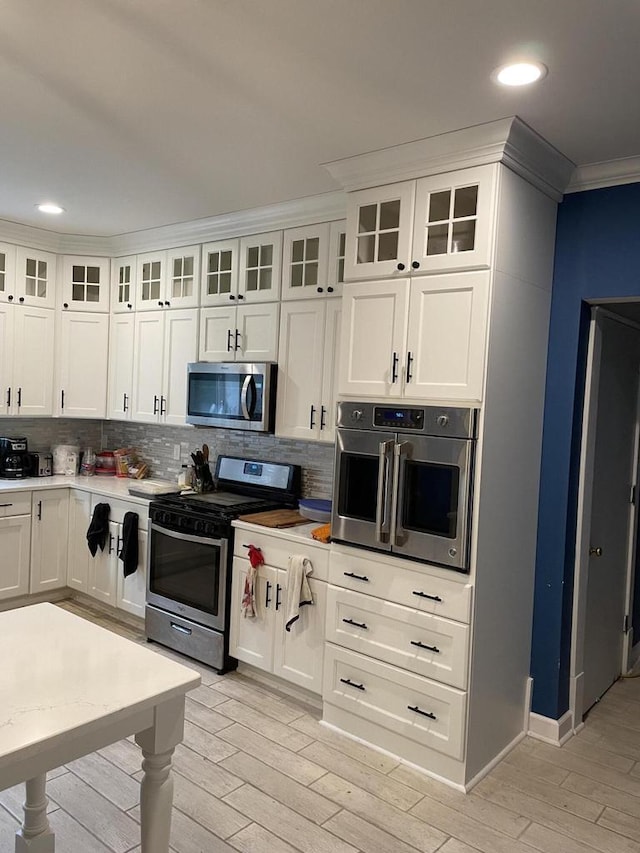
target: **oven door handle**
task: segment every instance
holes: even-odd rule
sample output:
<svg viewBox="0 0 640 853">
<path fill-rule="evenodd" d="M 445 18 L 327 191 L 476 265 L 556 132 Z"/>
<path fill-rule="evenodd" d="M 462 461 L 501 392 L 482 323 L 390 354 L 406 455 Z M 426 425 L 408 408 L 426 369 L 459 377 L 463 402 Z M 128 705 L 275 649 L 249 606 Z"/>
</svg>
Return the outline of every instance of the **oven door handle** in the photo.
<svg viewBox="0 0 640 853">
<path fill-rule="evenodd" d="M 390 528 L 389 505 L 390 492 L 389 487 L 389 479 L 393 448 L 395 443 L 392 439 L 379 443 L 379 463 L 376 508 L 376 524 L 375 531 L 376 541 L 382 544 L 387 543 Z"/>
<path fill-rule="evenodd" d="M 242 413 L 245 420 L 251 420 L 255 409 L 256 400 L 256 396 L 254 388 L 255 384 L 252 374 L 247 374 L 244 379 L 241 392 L 241 403 Z M 248 396 L 250 387 L 253 391 L 252 398 L 253 396 L 251 407 L 248 406 Z"/>
<path fill-rule="evenodd" d="M 156 524 L 151 522 L 149 529 L 151 531 L 156 531 L 160 533 L 179 540 L 221 547 L 224 545 L 226 548 L 227 539 L 218 539 L 210 537 L 187 534 L 178 532 Z"/>
<path fill-rule="evenodd" d="M 398 541 L 397 529 L 398 525 L 399 495 L 399 488 L 402 460 L 402 456 L 409 450 L 410 442 L 405 441 L 394 443 L 394 457 L 393 482 L 392 489 L 391 524 L 391 531 L 390 540 L 392 545 L 402 544 Z"/>
</svg>

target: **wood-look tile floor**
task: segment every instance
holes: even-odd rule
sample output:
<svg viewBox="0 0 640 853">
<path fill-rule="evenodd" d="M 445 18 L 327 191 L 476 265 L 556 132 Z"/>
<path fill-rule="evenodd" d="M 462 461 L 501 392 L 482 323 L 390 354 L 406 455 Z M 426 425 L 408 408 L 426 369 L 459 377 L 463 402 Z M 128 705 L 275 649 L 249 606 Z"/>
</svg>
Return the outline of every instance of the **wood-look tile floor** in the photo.
<svg viewBox="0 0 640 853">
<path fill-rule="evenodd" d="M 175 792 L 171 842 L 174 853 L 433 853 L 534 853 L 640 853 L 640 680 L 620 680 L 590 714 L 584 730 L 561 749 L 527 738 L 468 795 L 463 795 L 365 747 L 320 726 L 315 713 L 234 673 L 223 677 L 202 666 L 202 684 L 187 699 L 184 743 L 176 749 L 174 763 Z M 140 752 L 130 738 L 55 770 L 49 776 L 50 816 L 60 853 L 139 853 L 139 807 Z M 23 798 L 23 786 L 0 792 L 0 853 L 11 853 Z M 60 605 L 138 642 L 144 641 L 139 632 L 73 601 Z M 172 655 L 155 644 L 148 646 L 159 653 Z"/>
</svg>

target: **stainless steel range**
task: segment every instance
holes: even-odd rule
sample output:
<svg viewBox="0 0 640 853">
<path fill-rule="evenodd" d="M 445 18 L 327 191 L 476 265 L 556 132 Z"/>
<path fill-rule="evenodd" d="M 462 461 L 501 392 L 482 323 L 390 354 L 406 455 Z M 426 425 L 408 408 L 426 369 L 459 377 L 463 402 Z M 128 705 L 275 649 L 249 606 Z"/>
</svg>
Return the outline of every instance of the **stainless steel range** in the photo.
<svg viewBox="0 0 640 853">
<path fill-rule="evenodd" d="M 145 624 L 147 637 L 224 672 L 235 667 L 236 661 L 228 655 L 229 606 L 233 547 L 233 529 L 230 523 L 240 515 L 296 505 L 300 492 L 300 466 L 227 456 L 218 456 L 215 472 L 216 491 L 203 494 L 161 496 L 150 503 L 146 617 Z"/>
</svg>

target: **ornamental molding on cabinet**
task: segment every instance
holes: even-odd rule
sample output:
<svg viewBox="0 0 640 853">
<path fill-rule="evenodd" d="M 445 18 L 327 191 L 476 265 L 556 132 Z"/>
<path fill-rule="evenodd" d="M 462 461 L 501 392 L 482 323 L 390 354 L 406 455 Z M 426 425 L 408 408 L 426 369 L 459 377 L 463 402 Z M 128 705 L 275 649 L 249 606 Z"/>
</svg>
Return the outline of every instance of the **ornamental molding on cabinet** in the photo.
<svg viewBox="0 0 640 853">
<path fill-rule="evenodd" d="M 576 168 L 566 192 L 571 193 L 631 183 L 640 182 L 640 156 L 636 156 L 585 165 Z"/>
</svg>

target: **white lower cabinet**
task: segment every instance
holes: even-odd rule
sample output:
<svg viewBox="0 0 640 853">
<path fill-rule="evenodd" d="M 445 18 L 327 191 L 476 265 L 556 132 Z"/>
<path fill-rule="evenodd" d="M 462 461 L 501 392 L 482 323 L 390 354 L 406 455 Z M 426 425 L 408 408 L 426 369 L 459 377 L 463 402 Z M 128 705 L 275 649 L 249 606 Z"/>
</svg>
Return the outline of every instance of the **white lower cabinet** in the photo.
<svg viewBox="0 0 640 853">
<path fill-rule="evenodd" d="M 57 390 L 57 412 L 61 417 L 104 418 L 106 414 L 108 366 L 109 318 L 106 314 L 82 312 L 65 312 L 60 317 L 57 352 L 56 386 Z"/>
<path fill-rule="evenodd" d="M 116 600 L 116 581 L 118 533 L 119 525 L 114 522 L 109 522 L 107 539 L 104 549 L 99 548 L 94 556 L 90 556 L 87 589 L 88 594 L 105 604 L 115 606 Z"/>
<path fill-rule="evenodd" d="M 71 489 L 69 497 L 68 552 L 67 577 L 67 585 L 73 589 L 86 593 L 88 589 L 88 582 L 89 562 L 91 558 L 86 536 L 91 519 L 91 494 L 80 490 Z"/>
<path fill-rule="evenodd" d="M 29 593 L 43 592 L 66 586 L 67 575 L 69 488 L 46 490 L 32 492 L 31 567 Z"/>
<path fill-rule="evenodd" d="M 0 496 L 0 573 L 0 600 L 27 594 L 29 590 L 31 523 L 31 493 L 14 493 L 8 492 Z"/>
<path fill-rule="evenodd" d="M 274 652 L 275 593 L 277 570 L 266 566 L 260 567 L 254 590 L 254 598 L 256 605 L 256 617 L 243 617 L 241 605 L 247 573 L 248 563 L 246 559 L 235 557 L 233 561 L 233 572 L 231 601 L 230 654 L 238 659 L 265 671 L 272 672 Z"/>
<path fill-rule="evenodd" d="M 147 545 L 148 535 L 147 530 L 138 529 L 138 566 L 135 572 L 125 578 L 122 561 L 118 560 L 116 591 L 116 607 L 144 619 L 145 612 L 146 586 Z"/>
</svg>

